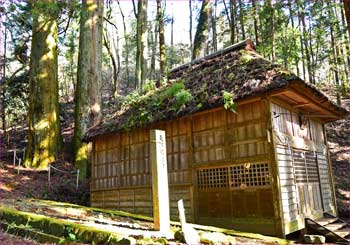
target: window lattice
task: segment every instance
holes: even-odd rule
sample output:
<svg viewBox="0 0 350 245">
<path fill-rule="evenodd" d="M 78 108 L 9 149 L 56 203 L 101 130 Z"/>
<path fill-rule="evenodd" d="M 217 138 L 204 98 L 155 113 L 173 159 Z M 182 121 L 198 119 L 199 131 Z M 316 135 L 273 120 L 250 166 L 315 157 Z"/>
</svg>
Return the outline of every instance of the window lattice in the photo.
<svg viewBox="0 0 350 245">
<path fill-rule="evenodd" d="M 226 167 L 223 167 L 219 168 L 214 168 L 198 170 L 198 188 L 202 189 L 213 188 L 223 188 L 228 187 L 228 168 Z"/>
<path fill-rule="evenodd" d="M 294 167 L 296 182 L 299 183 L 306 183 L 319 182 L 318 171 L 317 165 L 316 156 L 314 152 L 298 150 L 293 150 L 293 155 Z"/>
<path fill-rule="evenodd" d="M 269 164 L 267 163 L 260 163 L 256 164 L 248 164 L 231 166 L 230 169 L 230 188 L 234 188 L 257 187 L 270 185 L 270 181 Z"/>
<path fill-rule="evenodd" d="M 216 168 L 202 169 L 198 170 L 197 175 L 198 188 L 202 189 L 215 188 L 238 188 L 253 187 L 270 186 L 270 180 L 269 163 L 258 163 L 256 164 L 249 164 L 233 165 L 225 167 Z"/>
</svg>

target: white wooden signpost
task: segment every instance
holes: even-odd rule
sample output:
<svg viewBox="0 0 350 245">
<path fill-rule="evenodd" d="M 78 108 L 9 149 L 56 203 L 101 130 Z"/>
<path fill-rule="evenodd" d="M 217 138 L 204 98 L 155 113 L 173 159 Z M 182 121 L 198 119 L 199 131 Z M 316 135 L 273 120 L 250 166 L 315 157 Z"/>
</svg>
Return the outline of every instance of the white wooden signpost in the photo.
<svg viewBox="0 0 350 245">
<path fill-rule="evenodd" d="M 153 201 L 153 206 L 154 228 L 164 234 L 168 234 L 170 230 L 170 216 L 169 197 L 168 176 L 167 167 L 166 144 L 166 140 L 165 131 L 159 130 L 150 130 L 150 156 L 152 167 L 152 179 Z"/>
</svg>

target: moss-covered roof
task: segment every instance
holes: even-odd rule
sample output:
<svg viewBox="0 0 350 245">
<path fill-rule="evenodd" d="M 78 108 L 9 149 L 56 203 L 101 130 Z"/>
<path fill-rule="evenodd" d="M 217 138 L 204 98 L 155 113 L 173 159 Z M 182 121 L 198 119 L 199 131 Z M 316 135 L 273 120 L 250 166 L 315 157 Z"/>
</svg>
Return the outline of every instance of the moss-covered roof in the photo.
<svg viewBox="0 0 350 245">
<path fill-rule="evenodd" d="M 249 39 L 240 43 L 233 45 L 218 52 L 178 67 L 170 71 L 168 78 L 165 84 L 154 90 L 139 96 L 131 97 L 113 115 L 106 115 L 105 119 L 98 125 L 90 129 L 86 137 L 87 140 L 96 136 L 117 131 L 126 130 L 147 125 L 151 123 L 167 120 L 171 120 L 180 117 L 224 105 L 228 107 L 233 106 L 229 101 L 237 101 L 244 98 L 269 92 L 289 86 L 290 83 L 294 82 L 300 83 L 322 99 L 329 100 L 326 95 L 316 89 L 316 87 L 302 80 L 289 71 L 283 69 L 280 65 L 270 62 L 255 52 L 253 44 Z M 333 108 L 342 112 L 346 112 L 344 109 L 332 103 Z"/>
</svg>

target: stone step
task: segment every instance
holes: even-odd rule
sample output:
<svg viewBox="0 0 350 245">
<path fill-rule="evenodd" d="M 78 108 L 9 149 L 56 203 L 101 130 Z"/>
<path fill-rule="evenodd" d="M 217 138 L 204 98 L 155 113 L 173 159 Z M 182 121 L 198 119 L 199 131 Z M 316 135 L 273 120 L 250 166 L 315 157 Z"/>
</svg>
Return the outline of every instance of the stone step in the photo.
<svg viewBox="0 0 350 245">
<path fill-rule="evenodd" d="M 346 226 L 348 224 L 341 222 L 336 222 L 338 223 L 333 223 L 323 226 L 329 230 L 334 231 L 338 230 Z"/>
<path fill-rule="evenodd" d="M 322 218 L 315 220 L 317 223 L 323 226 L 327 225 L 334 222 L 338 220 L 338 218 Z"/>
<path fill-rule="evenodd" d="M 340 236 L 344 238 L 349 236 L 350 234 L 350 229 L 349 227 L 345 227 L 345 228 L 340 229 L 333 232 Z"/>
</svg>

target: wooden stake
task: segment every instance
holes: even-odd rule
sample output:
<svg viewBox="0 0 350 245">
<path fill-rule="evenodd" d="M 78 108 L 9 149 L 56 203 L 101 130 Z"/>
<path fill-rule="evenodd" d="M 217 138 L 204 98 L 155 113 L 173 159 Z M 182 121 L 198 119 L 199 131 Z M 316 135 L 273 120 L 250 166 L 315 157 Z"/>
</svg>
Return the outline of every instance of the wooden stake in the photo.
<svg viewBox="0 0 350 245">
<path fill-rule="evenodd" d="M 13 162 L 14 167 L 15 166 L 16 160 L 16 149 L 14 149 Z"/>
<path fill-rule="evenodd" d="M 170 229 L 169 193 L 168 180 L 167 164 L 166 147 L 166 140 L 165 131 L 159 130 L 150 130 L 150 156 L 152 167 L 152 179 L 153 201 L 154 230 L 159 230 L 160 232 L 165 234 L 169 233 Z"/>
<path fill-rule="evenodd" d="M 21 158 L 19 158 L 18 161 L 18 169 L 17 173 L 19 176 L 21 162 Z"/>
</svg>

